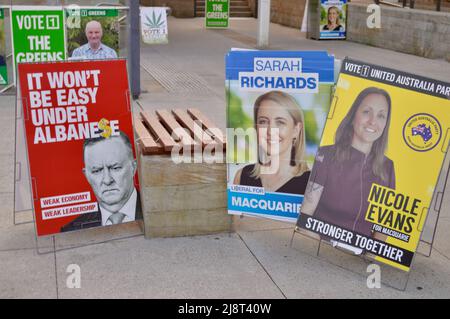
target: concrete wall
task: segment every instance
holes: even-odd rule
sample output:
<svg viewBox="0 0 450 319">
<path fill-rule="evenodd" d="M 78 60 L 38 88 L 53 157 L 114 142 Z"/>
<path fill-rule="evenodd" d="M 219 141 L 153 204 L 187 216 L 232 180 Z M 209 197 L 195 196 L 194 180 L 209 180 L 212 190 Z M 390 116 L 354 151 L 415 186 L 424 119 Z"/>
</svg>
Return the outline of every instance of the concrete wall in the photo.
<svg viewBox="0 0 450 319">
<path fill-rule="evenodd" d="M 271 22 L 280 24 L 296 28 L 300 28 L 302 23 L 303 16 L 306 3 L 306 0 L 271 0 Z M 247 0 L 250 8 L 253 12 L 256 18 L 257 14 L 258 0 Z"/>
<path fill-rule="evenodd" d="M 302 23 L 306 1 L 307 0 L 271 0 L 271 22 L 295 28 L 300 28 Z M 172 15 L 179 18 L 189 18 L 194 17 L 194 12 L 195 0 L 140 0 L 141 5 L 146 6 L 168 6 L 172 8 Z M 257 14 L 257 4 L 258 0 L 248 0 L 249 6 L 256 16 Z"/>
<path fill-rule="evenodd" d="M 172 15 L 178 18 L 194 18 L 194 0 L 140 0 L 140 4 L 143 6 L 166 6 L 172 8 Z"/>
<path fill-rule="evenodd" d="M 450 62 L 450 13 L 446 12 L 439 12 L 420 10 L 415 10 L 399 8 L 381 7 L 381 29 L 369 29 L 366 24 L 369 15 L 366 11 L 367 5 L 351 3 L 348 5 L 347 38 L 348 40 L 420 56 L 439 59 L 443 58 Z"/>
<path fill-rule="evenodd" d="M 307 0 L 271 0 L 271 20 L 272 22 L 287 26 L 296 28 L 300 28 L 302 23 L 306 1 Z"/>
</svg>

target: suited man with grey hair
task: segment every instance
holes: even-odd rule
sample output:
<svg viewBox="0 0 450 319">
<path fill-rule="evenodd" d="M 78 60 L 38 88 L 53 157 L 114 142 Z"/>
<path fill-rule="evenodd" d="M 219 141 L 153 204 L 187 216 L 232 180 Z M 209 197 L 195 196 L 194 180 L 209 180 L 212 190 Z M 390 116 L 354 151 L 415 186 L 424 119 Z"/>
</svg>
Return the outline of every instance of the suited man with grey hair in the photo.
<svg viewBox="0 0 450 319">
<path fill-rule="evenodd" d="M 133 156 L 132 146 L 129 139 L 125 133 L 121 132 L 116 136 L 112 136 L 108 138 L 101 137 L 90 139 L 86 139 L 83 146 L 83 155 L 84 165 L 83 172 L 93 191 L 98 201 L 99 211 L 81 215 L 73 221 L 62 228 L 61 232 L 93 227 L 112 225 L 133 221 L 137 219 L 142 219 L 142 212 L 139 193 L 134 185 L 134 177 L 136 173 L 137 163 Z"/>
</svg>

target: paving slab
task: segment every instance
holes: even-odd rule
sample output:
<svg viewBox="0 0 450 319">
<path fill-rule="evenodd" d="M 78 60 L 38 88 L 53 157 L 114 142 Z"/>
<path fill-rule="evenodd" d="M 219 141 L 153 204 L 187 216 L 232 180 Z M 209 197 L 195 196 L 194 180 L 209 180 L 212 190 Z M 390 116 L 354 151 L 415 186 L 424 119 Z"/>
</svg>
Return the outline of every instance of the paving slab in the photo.
<svg viewBox="0 0 450 319">
<path fill-rule="evenodd" d="M 269 230 L 288 229 L 293 231 L 295 225 L 294 223 L 290 223 L 272 220 L 266 218 L 262 218 L 248 215 L 239 216 L 233 216 L 233 224 L 234 230 L 241 232 L 246 231 L 246 232 L 259 231 Z"/>
<path fill-rule="evenodd" d="M 435 238 L 434 246 L 437 251 L 438 251 L 450 261 L 450 231 L 449 233 L 450 225 L 450 218 L 446 217 L 442 218 L 438 221 L 438 223 Z"/>
<path fill-rule="evenodd" d="M 0 228 L 0 251 L 8 251 L 25 249 L 32 250 L 36 250 L 36 244 L 34 224 L 30 222 L 29 224 L 5 227 Z M 49 242 L 41 242 L 39 246 L 48 248 L 54 246 Z"/>
<path fill-rule="evenodd" d="M 0 273 L 0 298 L 34 298 L 43 299 L 52 298 L 57 298 L 55 272 L 55 262 L 53 254 L 42 255 L 38 255 L 35 250 L 22 249 L 13 251 L 0 251 L 0 266 L 2 270 Z"/>
<path fill-rule="evenodd" d="M 166 239 L 158 239 L 146 240 L 142 237 L 111 242 L 57 253 L 59 292 L 61 298 L 282 298 L 282 295 L 247 249 L 237 235 L 223 235 Z M 65 287 L 66 269 L 69 264 L 78 264 L 81 269 L 81 289 L 69 289 Z"/>
<path fill-rule="evenodd" d="M 2 129 L 0 136 L 0 145 L 3 145 L 0 149 L 0 155 L 9 155 L 14 154 L 14 147 L 15 135 L 14 128 L 15 130 L 14 122 L 15 120 L 13 112 L 0 112 L 0 126 Z M 4 108 L 3 107 L 1 101 L 0 103 L 0 109 Z M 0 97 L 0 100 L 4 98 Z"/>
<path fill-rule="evenodd" d="M 291 230 L 273 230 L 271 231 L 249 232 L 239 232 L 246 243 L 276 283 L 288 298 L 429 298 L 448 298 L 450 294 L 450 270 L 447 264 L 448 260 L 437 253 L 430 258 L 417 255 L 406 291 L 404 292 L 382 285 L 381 289 L 368 289 L 366 283 L 367 278 L 363 267 L 369 264 L 339 251 L 340 256 L 335 255 L 330 259 L 336 264 L 331 264 L 324 255 L 330 252 L 321 252 L 318 258 L 312 252 L 316 251 L 317 243 L 311 239 L 295 238 L 293 247 L 289 247 L 289 241 L 292 234 Z M 399 288 L 403 286 L 401 280 L 389 283 Z M 305 247 L 299 248 L 299 239 Z M 383 281 L 383 269 L 381 275 Z M 334 254 L 338 251 L 333 249 Z"/>
<path fill-rule="evenodd" d="M 33 224 L 12 226 L 13 192 L 15 97 L 2 95 L 0 99 L 0 144 L 0 213 L 0 298 L 46 297 L 55 298 L 57 288 L 61 298 L 279 298 L 346 297 L 365 298 L 401 298 L 450 297 L 450 245 L 448 230 L 450 226 L 450 187 L 447 188 L 436 236 L 435 248 L 430 259 L 418 254 L 414 264 L 407 290 L 403 292 L 384 286 L 380 289 L 371 290 L 366 287 L 365 269 L 368 264 L 353 257 L 325 247 L 317 259 L 317 244 L 308 240 L 294 241 L 294 247 L 288 247 L 294 225 L 249 217 L 233 217 L 237 234 L 210 236 L 144 240 L 139 223 L 69 233 L 56 236 L 56 257 L 58 280 L 56 287 L 54 254 L 37 255 Z M 257 19 L 232 19 L 229 30 L 205 30 L 204 19 L 178 19 L 169 17 L 169 45 L 142 46 L 141 51 L 143 92 L 139 103 L 146 109 L 197 107 L 209 117 L 223 130 L 226 126 L 225 89 L 225 55 L 231 47 L 254 48 L 256 43 Z M 346 56 L 442 80 L 449 81 L 450 64 L 442 60 L 433 60 L 345 41 L 310 41 L 297 29 L 271 24 L 271 49 L 294 50 L 327 50 L 340 59 Z M 79 264 L 82 272 L 81 289 L 68 289 L 66 285 L 68 264 Z M 39 247 L 49 251 L 53 248 L 52 237 L 39 239 Z M 166 76 L 171 72 L 179 77 L 172 80 Z M 22 219 L 31 219 L 27 213 Z"/>
<path fill-rule="evenodd" d="M 6 155 L 0 155 L 0 193 L 12 193 L 14 190 L 14 155 L 12 154 L 8 154 Z"/>
<path fill-rule="evenodd" d="M 38 241 L 38 246 L 36 242 L 35 230 L 31 211 L 27 212 L 20 212 L 16 213 L 16 225 L 14 224 L 13 207 L 13 193 L 0 193 L 0 251 L 29 250 L 36 250 L 38 247 L 47 249 L 52 248 L 53 250 L 53 243 L 47 239 Z M 1 265 L 1 258 L 0 260 L 0 267 Z"/>
<path fill-rule="evenodd" d="M 32 214 L 31 212 L 20 212 L 16 213 L 16 225 L 14 225 L 13 212 L 13 193 L 0 193 L 0 202 L 4 204 L 0 210 L 0 251 L 7 251 L 24 249 L 37 250 L 42 253 L 82 246 L 90 245 L 107 241 L 124 238 L 129 238 L 135 236 L 141 236 L 143 233 L 143 227 L 140 221 L 94 229 L 89 229 L 82 231 L 77 231 L 55 235 L 55 244 L 54 246 L 52 236 L 39 237 L 36 244 L 35 229 Z M 27 222 L 23 224 L 18 224 L 21 222 Z"/>
<path fill-rule="evenodd" d="M 9 192 L 5 193 L 0 193 L 0 229 L 4 229 L 12 226 L 13 224 L 13 193 Z"/>
<path fill-rule="evenodd" d="M 55 235 L 55 242 L 56 250 L 70 249 L 76 247 L 81 247 L 89 245 L 97 244 L 114 240 L 131 238 L 143 235 L 143 228 L 142 221 L 136 221 L 117 225 L 113 225 L 104 227 L 94 228 L 58 234 Z"/>
</svg>

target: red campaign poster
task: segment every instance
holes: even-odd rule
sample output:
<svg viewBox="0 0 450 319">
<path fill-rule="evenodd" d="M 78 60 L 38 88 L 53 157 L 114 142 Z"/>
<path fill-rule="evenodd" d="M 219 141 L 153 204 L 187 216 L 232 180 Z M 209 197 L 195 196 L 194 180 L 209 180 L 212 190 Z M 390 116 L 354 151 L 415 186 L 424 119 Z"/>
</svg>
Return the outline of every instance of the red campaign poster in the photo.
<svg viewBox="0 0 450 319">
<path fill-rule="evenodd" d="M 38 237 L 63 232 L 119 224 L 142 218 L 137 171 L 136 155 L 126 65 L 125 59 L 104 61 L 31 63 L 19 64 L 18 69 L 22 95 L 24 120 L 36 226 Z"/>
</svg>

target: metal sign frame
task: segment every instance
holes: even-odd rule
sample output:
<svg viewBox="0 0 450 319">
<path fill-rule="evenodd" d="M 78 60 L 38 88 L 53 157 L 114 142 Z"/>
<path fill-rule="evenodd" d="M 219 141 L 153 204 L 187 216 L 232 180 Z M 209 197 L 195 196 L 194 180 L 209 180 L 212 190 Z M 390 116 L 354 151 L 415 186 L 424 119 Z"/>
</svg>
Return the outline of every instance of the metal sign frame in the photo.
<svg viewBox="0 0 450 319">
<path fill-rule="evenodd" d="M 13 217 L 13 222 L 15 226 L 33 223 L 34 228 L 35 246 L 37 254 L 42 255 L 98 244 L 105 243 L 117 240 L 126 239 L 143 236 L 144 232 L 143 220 L 138 220 L 129 223 L 76 230 L 66 233 L 62 233 L 40 236 L 37 235 L 37 229 L 35 217 L 34 200 L 34 193 L 32 188 L 33 178 L 31 177 L 28 153 L 26 142 L 24 118 L 22 107 L 27 103 L 26 99 L 22 98 L 20 91 L 20 86 L 18 86 L 15 104 L 15 122 L 14 181 L 14 191 L 13 198 L 14 202 Z M 65 237 L 69 235 L 75 236 L 76 241 L 85 237 L 87 232 L 97 232 L 101 229 L 104 230 L 114 228 L 119 229 L 133 223 L 138 224 L 140 229 L 139 233 L 122 236 L 118 236 L 111 234 L 112 238 L 90 242 L 83 244 L 71 245 L 68 247 L 57 247 L 57 239 Z M 18 221 L 18 214 L 28 213 L 32 212 L 32 220 L 22 221 Z M 139 156 L 139 151 L 137 135 L 135 135 L 134 143 L 137 157 Z M 132 121 L 134 118 L 134 109 L 131 103 L 129 102 L 127 106 L 131 113 Z M 24 197 L 25 201 L 21 204 L 16 200 L 20 196 Z M 126 91 L 126 100 L 130 101 L 130 92 Z M 48 244 L 48 239 L 52 239 L 52 244 Z M 22 192 L 18 192 L 21 187 Z"/>
<path fill-rule="evenodd" d="M 424 228 L 428 224 L 431 229 L 431 239 L 424 239 L 424 229 L 421 230 L 420 238 L 415 250 L 409 271 L 403 271 L 391 265 L 385 264 L 363 255 L 358 256 L 361 260 L 368 261 L 371 263 L 379 265 L 383 270 L 387 270 L 397 272 L 404 282 L 399 285 L 394 285 L 385 280 L 381 280 L 382 283 L 387 286 L 401 291 L 405 291 L 409 281 L 410 275 L 413 270 L 414 260 L 417 254 L 420 254 L 426 257 L 430 257 L 435 237 L 436 231 L 444 194 L 450 171 L 450 143 L 445 150 L 445 156 L 441 168 L 437 183 L 424 224 Z M 317 241 L 317 250 L 315 256 L 318 258 L 322 256 L 320 254 L 321 250 L 322 242 L 331 246 L 331 244 L 321 239 L 318 240 L 307 235 L 304 231 L 297 227 L 295 227 L 292 234 L 289 245 L 293 249 L 294 236 L 297 234 Z M 426 253 L 419 252 L 420 243 L 425 243 L 429 245 L 429 251 Z M 338 266 L 354 273 L 361 274 L 343 265 L 339 265 L 333 261 L 328 260 L 329 263 Z M 352 254 L 348 251 L 333 246 L 333 250 L 338 250 L 350 255 Z M 435 221 L 429 222 L 431 213 L 433 213 L 435 217 Z"/>
</svg>

